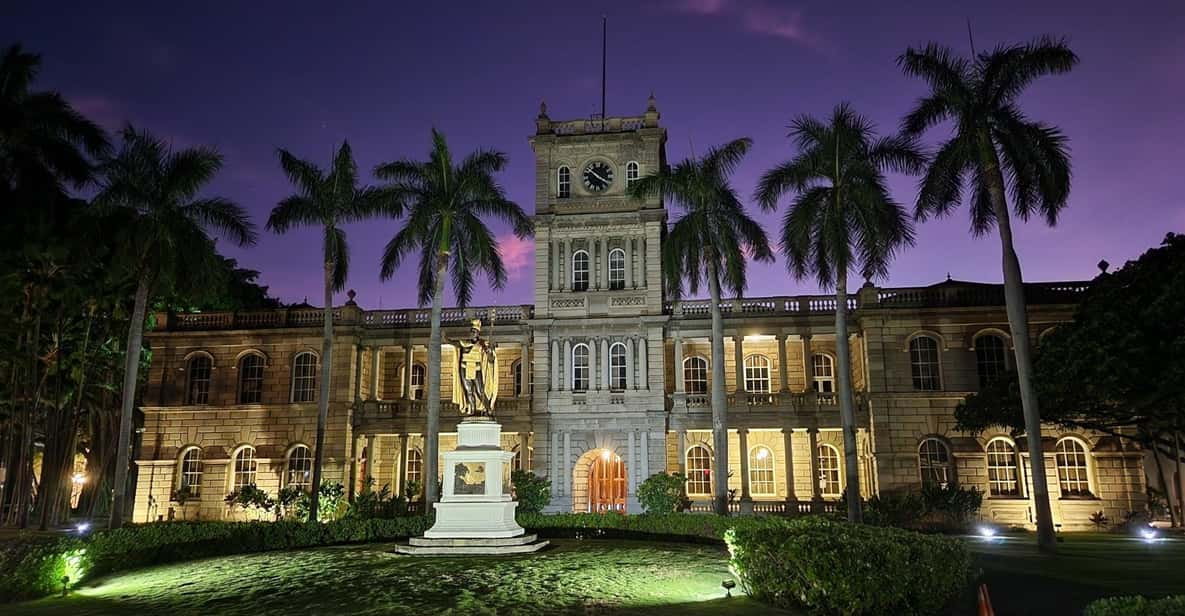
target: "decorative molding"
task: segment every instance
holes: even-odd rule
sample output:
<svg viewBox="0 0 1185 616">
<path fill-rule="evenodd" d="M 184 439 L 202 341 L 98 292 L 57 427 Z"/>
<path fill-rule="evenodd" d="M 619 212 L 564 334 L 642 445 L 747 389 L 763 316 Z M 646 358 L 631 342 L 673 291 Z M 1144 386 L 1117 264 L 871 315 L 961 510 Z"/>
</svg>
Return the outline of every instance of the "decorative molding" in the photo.
<svg viewBox="0 0 1185 616">
<path fill-rule="evenodd" d="M 644 295 L 640 296 L 636 296 L 614 297 L 610 298 L 609 304 L 611 307 L 628 306 L 644 306 L 646 303 L 646 299 Z"/>
<path fill-rule="evenodd" d="M 582 308 L 586 306 L 585 298 L 581 297 L 576 298 L 559 298 L 551 300 L 551 308 L 555 309 L 576 308 Z"/>
</svg>

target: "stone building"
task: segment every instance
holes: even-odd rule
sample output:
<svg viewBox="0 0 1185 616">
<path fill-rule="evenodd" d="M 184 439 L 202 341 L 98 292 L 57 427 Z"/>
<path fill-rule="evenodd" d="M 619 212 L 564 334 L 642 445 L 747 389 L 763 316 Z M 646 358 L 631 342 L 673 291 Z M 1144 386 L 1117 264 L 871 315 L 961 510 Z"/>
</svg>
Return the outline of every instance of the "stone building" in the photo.
<svg viewBox="0 0 1185 616">
<path fill-rule="evenodd" d="M 709 395 L 709 301 L 673 301 L 664 294 L 660 263 L 667 212 L 660 200 L 635 201 L 624 196 L 627 185 L 665 164 L 665 135 L 653 97 L 642 116 L 554 122 L 541 109 L 531 141 L 536 157 L 535 304 L 446 309 L 442 317 L 446 336 L 463 336 L 471 319 L 481 318 L 498 347 L 501 383 L 497 409 L 506 449 L 516 452 L 515 465 L 551 479 L 554 511 L 639 511 L 635 487 L 652 473 L 681 471 L 696 510 L 708 509 L 713 465 Z M 313 307 L 295 307 L 261 312 L 158 315 L 158 327 L 147 335 L 154 357 L 143 402 L 144 424 L 137 457 L 136 522 L 174 515 L 219 519 L 233 516 L 222 500 L 236 486 L 253 483 L 272 494 L 286 485 L 308 486 L 316 424 L 321 312 Z M 1006 431 L 968 434 L 954 430 L 953 410 L 964 397 L 1011 366 L 1011 345 L 1001 286 L 948 280 L 928 287 L 879 288 L 867 283 L 850 301 L 848 313 L 858 428 L 861 488 L 865 495 L 919 488 L 926 482 L 976 487 L 985 493 L 981 516 L 1004 524 L 1033 525 L 1027 450 Z M 737 511 L 782 514 L 834 510 L 845 479 L 835 374 L 834 297 L 790 296 L 724 300 L 725 365 L 729 424 L 729 485 Z M 362 310 L 352 296 L 337 314 L 324 477 L 359 490 L 368 477 L 400 494 L 421 483 L 429 309 Z M 1095 510 L 1114 520 L 1144 507 L 1143 452 L 1112 436 L 1047 428 L 1042 435 L 1054 516 L 1064 529 L 1087 528 Z M 1086 282 L 1028 284 L 1031 337 L 1035 340 L 1069 317 Z M 441 451 L 454 448 L 457 409 L 442 402 Z M 444 347 L 441 400 L 450 400 L 451 347 Z M 169 499 L 182 483 L 199 493 L 183 506 Z"/>
</svg>

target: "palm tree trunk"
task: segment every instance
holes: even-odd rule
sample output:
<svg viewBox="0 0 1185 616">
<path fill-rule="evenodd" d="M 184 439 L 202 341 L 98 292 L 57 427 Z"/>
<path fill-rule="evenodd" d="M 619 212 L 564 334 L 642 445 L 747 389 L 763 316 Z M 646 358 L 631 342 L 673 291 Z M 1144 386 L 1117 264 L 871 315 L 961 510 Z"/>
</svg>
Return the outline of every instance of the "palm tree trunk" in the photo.
<svg viewBox="0 0 1185 616">
<path fill-rule="evenodd" d="M 125 513 L 127 480 L 130 463 L 130 444 L 134 418 L 133 414 L 138 380 L 138 372 L 142 343 L 142 338 L 149 288 L 149 276 L 146 272 L 141 274 L 136 293 L 127 342 L 121 412 L 113 482 L 113 497 L 109 523 L 109 528 L 116 529 L 122 526 Z"/>
<path fill-rule="evenodd" d="M 442 340 L 441 323 L 444 283 L 447 272 L 449 254 L 447 250 L 442 248 L 437 255 L 437 266 L 431 313 L 431 329 L 428 353 L 428 373 L 427 416 L 425 440 L 425 456 L 423 461 L 424 475 L 424 516 L 433 514 L 432 505 L 439 498 L 438 462 L 439 448 L 439 424 L 441 401 L 441 384 Z"/>
<path fill-rule="evenodd" d="M 1056 552 L 1056 539 L 1051 510 L 1042 445 L 1039 406 L 1032 377 L 1031 345 L 1021 269 L 1014 247 L 1003 177 L 995 147 L 989 137 L 985 135 L 980 142 L 983 170 L 993 207 L 1002 248 L 1002 260 L 1006 307 L 1013 343 L 1029 452 L 1034 504 L 1036 510 L 1038 547 L 1042 552 L 1051 553 Z"/>
<path fill-rule="evenodd" d="M 1161 459 L 1162 455 L 1158 445 L 1159 439 L 1158 435 L 1152 434 L 1149 438 L 1160 485 L 1164 494 L 1170 517 L 1170 525 L 1175 528 L 1179 525 L 1178 517 L 1173 503 L 1172 494 L 1163 469 L 1163 464 Z"/>
<path fill-rule="evenodd" d="M 708 268 L 708 282 L 711 301 L 711 343 L 712 365 L 711 393 L 714 461 L 713 472 L 711 477 L 714 509 L 718 515 L 728 515 L 728 457 L 727 404 L 725 392 L 725 381 L 722 314 L 720 306 L 721 294 L 717 263 L 717 255 L 709 247 L 707 256 Z M 743 378 L 743 366 L 736 366 L 737 379 Z M 686 451 L 679 454 L 686 455 Z"/>
<path fill-rule="evenodd" d="M 1181 485 L 1182 477 L 1182 469 L 1180 443 L 1180 432 L 1174 429 L 1174 464 L 1175 468 L 1174 487 L 1177 496 L 1178 506 L 1178 514 L 1185 517 L 1185 494 L 1182 493 Z"/>
<path fill-rule="evenodd" d="M 318 520 L 320 487 L 322 480 L 322 470 L 324 455 L 324 446 L 329 404 L 333 340 L 333 282 L 334 260 L 327 260 L 324 265 L 324 304 L 323 327 L 323 344 L 321 360 L 321 374 L 318 401 L 317 431 L 314 452 L 312 484 L 309 519 L 313 522 Z"/>
<path fill-rule="evenodd" d="M 835 319 L 838 391 L 845 455 L 845 489 L 848 521 L 854 523 L 862 523 L 862 506 L 859 479 L 859 464 L 851 373 L 847 317 L 847 272 L 845 267 L 839 267 L 836 282 L 836 314 Z"/>
</svg>

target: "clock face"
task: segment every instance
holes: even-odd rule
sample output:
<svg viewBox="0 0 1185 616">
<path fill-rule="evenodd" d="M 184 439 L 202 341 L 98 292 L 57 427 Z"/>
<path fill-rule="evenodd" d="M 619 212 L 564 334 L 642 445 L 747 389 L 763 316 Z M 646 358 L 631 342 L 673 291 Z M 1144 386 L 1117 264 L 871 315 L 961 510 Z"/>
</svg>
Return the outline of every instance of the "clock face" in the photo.
<svg viewBox="0 0 1185 616">
<path fill-rule="evenodd" d="M 613 171 L 608 163 L 601 161 L 595 161 L 588 164 L 585 168 L 583 174 L 583 184 L 587 191 L 595 193 L 603 191 L 611 185 L 613 180 Z"/>
</svg>

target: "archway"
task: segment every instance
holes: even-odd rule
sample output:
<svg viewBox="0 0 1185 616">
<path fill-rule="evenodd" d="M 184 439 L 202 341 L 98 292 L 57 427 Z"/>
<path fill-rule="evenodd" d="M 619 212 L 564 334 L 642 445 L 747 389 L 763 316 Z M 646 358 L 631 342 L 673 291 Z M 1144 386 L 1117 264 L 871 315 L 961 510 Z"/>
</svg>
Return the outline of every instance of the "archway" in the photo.
<svg viewBox="0 0 1185 616">
<path fill-rule="evenodd" d="M 627 481 L 624 462 L 617 454 L 605 449 L 602 455 L 597 456 L 592 460 L 589 471 L 589 511 L 599 513 L 610 511 L 625 512 L 626 507 Z"/>
</svg>

